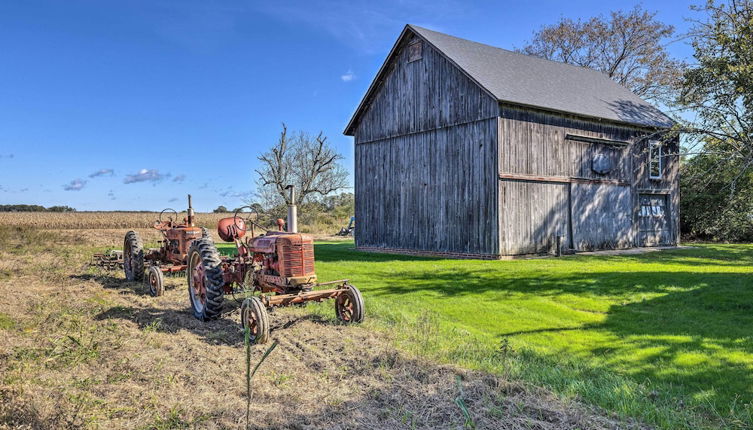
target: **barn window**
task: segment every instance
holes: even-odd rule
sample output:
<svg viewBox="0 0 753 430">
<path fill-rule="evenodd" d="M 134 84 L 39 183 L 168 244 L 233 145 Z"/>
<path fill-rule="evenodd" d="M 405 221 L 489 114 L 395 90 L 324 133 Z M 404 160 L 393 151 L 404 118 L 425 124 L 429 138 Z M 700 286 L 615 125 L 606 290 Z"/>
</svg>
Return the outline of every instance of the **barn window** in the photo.
<svg viewBox="0 0 753 430">
<path fill-rule="evenodd" d="M 663 150 L 661 142 L 651 142 L 649 145 L 649 175 L 651 179 L 661 179 L 663 170 Z"/>
<path fill-rule="evenodd" d="M 653 217 L 662 218 L 665 216 L 666 208 L 666 195 L 640 195 L 640 217 Z"/>
<path fill-rule="evenodd" d="M 411 62 L 419 60 L 422 58 L 422 41 L 417 41 L 412 43 L 408 47 L 408 61 Z"/>
</svg>

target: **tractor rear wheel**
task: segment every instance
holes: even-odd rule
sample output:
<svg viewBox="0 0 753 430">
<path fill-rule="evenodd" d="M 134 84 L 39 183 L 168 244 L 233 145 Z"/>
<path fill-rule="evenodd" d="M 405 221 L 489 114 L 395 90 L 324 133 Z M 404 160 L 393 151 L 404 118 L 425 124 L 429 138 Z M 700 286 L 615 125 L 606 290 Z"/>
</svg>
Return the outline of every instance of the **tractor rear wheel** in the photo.
<svg viewBox="0 0 753 430">
<path fill-rule="evenodd" d="M 138 234 L 134 231 L 130 231 L 125 235 L 123 252 L 125 277 L 127 281 L 142 281 L 144 278 L 144 252 L 142 242 Z"/>
<path fill-rule="evenodd" d="M 147 272 L 147 279 L 146 279 L 149 289 L 150 294 L 153 296 L 162 296 L 164 293 L 164 277 L 162 271 L 158 266 L 150 266 Z"/>
<path fill-rule="evenodd" d="M 355 286 L 348 284 L 348 289 L 336 298 L 335 305 L 337 318 L 344 323 L 359 323 L 363 321 L 364 317 L 364 306 L 362 296 L 360 292 Z"/>
<path fill-rule="evenodd" d="M 251 343 L 258 344 L 264 344 L 269 340 L 270 334 L 270 328 L 268 312 L 259 298 L 255 297 L 251 297 L 244 300 L 241 306 L 241 321 L 244 331 L 249 328 L 249 339 Z"/>
<path fill-rule="evenodd" d="M 224 282 L 220 255 L 211 239 L 203 238 L 192 241 L 188 254 L 188 262 L 187 275 L 189 299 L 191 303 L 195 317 L 203 321 L 212 320 L 218 318 L 222 310 L 224 295 Z"/>
</svg>

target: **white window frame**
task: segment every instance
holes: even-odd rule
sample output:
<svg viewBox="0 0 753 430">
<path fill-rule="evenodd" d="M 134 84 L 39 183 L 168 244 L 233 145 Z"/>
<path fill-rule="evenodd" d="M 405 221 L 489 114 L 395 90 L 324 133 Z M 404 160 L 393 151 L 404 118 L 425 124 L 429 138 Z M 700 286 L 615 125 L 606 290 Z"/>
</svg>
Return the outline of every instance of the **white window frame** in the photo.
<svg viewBox="0 0 753 430">
<path fill-rule="evenodd" d="M 663 147 L 662 143 L 657 141 L 649 142 L 648 165 L 648 171 L 650 179 L 662 179 L 664 166 L 663 160 L 664 156 L 663 151 Z M 659 175 L 653 175 L 653 169 L 654 161 L 652 156 L 653 148 L 658 146 L 658 167 Z"/>
</svg>

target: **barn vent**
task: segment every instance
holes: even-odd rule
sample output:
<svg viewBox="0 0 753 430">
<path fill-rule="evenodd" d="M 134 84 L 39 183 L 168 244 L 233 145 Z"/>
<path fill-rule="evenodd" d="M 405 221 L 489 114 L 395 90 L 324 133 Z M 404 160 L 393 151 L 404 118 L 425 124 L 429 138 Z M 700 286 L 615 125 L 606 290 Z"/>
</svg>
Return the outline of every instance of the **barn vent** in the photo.
<svg viewBox="0 0 753 430">
<path fill-rule="evenodd" d="M 408 46 L 408 62 L 413 62 L 422 59 L 422 41 L 419 40 L 412 43 Z"/>
</svg>

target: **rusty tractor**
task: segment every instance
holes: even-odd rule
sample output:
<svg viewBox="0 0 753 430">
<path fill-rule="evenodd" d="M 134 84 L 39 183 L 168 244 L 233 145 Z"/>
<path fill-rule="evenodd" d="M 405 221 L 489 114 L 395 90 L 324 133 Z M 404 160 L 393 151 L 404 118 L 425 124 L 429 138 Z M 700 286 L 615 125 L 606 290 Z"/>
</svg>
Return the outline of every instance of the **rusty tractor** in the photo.
<svg viewBox="0 0 753 430">
<path fill-rule="evenodd" d="M 235 243 L 237 255 L 230 257 L 220 255 L 214 243 L 206 238 L 193 241 L 188 252 L 187 272 L 189 297 L 195 317 L 204 321 L 218 318 L 222 311 L 224 296 L 228 294 L 246 296 L 241 305 L 241 323 L 244 329 L 248 329 L 253 342 L 261 344 L 268 341 L 270 333 L 268 310 L 279 307 L 329 299 L 335 299 L 336 318 L 345 323 L 358 323 L 364 319 L 364 303 L 359 290 L 346 279 L 318 284 L 315 269 L 314 246 L 312 236 L 297 233 L 296 206 L 291 204 L 288 208 L 287 230 L 283 232 L 284 220 L 278 220 L 279 231 L 268 231 L 257 236 L 254 229 L 267 230 L 256 224 L 258 218 L 254 213 L 242 212 L 250 207 L 239 208 L 232 216 L 218 221 L 218 234 L 223 241 Z M 294 201 L 294 189 L 290 185 L 291 201 Z"/>
<path fill-rule="evenodd" d="M 191 202 L 191 196 L 188 194 L 188 207 L 186 216 L 179 224 L 178 219 L 179 215 L 173 208 L 167 208 L 160 212 L 158 220 L 154 223 L 153 227 L 161 232 L 163 238 L 159 241 L 160 247 L 144 250 L 142 241 L 137 232 L 131 230 L 125 235 L 123 253 L 123 264 L 126 280 L 131 281 L 146 281 L 152 296 L 161 296 L 164 292 L 164 278 L 163 273 L 172 273 L 185 271 L 187 267 L 187 256 L 190 245 L 197 239 L 211 240 L 206 229 L 194 225 L 194 213 Z"/>
</svg>

